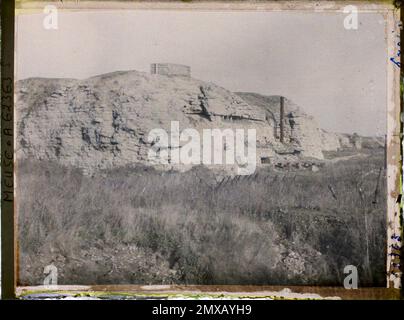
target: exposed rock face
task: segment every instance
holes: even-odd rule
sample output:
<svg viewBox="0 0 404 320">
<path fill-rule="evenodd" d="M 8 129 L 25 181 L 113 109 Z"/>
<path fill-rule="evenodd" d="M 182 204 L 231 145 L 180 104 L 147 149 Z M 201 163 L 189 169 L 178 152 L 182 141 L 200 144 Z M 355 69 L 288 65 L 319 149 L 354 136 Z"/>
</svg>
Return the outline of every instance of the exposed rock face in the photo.
<svg viewBox="0 0 404 320">
<path fill-rule="evenodd" d="M 278 154 L 285 154 L 292 153 L 297 150 L 303 157 L 311 157 L 319 159 L 323 159 L 322 151 L 336 150 L 341 147 L 338 135 L 321 130 L 313 117 L 306 114 L 295 104 L 286 98 L 283 123 L 284 133 L 284 143 L 280 143 L 279 139 L 280 133 L 280 96 L 265 96 L 254 93 L 241 93 L 236 93 L 250 104 L 255 105 L 265 110 L 266 116 L 270 125 L 274 128 L 273 147 Z"/>
<path fill-rule="evenodd" d="M 148 152 L 153 142 L 148 140 L 148 134 L 152 129 L 161 128 L 170 133 L 171 121 L 179 121 L 180 129 L 193 128 L 200 132 L 204 129 L 242 128 L 246 129 L 253 128 L 257 130 L 257 162 L 272 163 L 274 159 L 303 157 L 323 158 L 322 150 L 335 150 L 341 146 L 340 139 L 319 129 L 313 118 L 305 114 L 291 101 L 285 98 L 284 137 L 284 144 L 279 141 L 279 96 L 262 96 L 257 94 L 243 93 L 235 94 L 212 83 L 208 83 L 191 78 L 150 74 L 134 71 L 124 71 L 111 73 L 83 80 L 34 78 L 18 81 L 17 86 L 17 157 L 30 157 L 35 159 L 56 160 L 62 164 L 79 167 L 89 172 L 99 169 L 104 169 L 137 163 L 149 164 Z"/>
</svg>

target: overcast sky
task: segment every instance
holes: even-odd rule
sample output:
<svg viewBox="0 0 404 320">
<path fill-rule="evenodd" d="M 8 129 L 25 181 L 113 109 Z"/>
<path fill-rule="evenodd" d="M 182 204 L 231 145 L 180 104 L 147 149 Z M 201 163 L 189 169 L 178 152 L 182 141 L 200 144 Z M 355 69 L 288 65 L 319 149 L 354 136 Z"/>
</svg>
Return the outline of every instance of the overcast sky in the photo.
<svg viewBox="0 0 404 320">
<path fill-rule="evenodd" d="M 183 63 L 191 66 L 192 77 L 213 82 L 232 91 L 247 91 L 270 95 L 282 95 L 292 100 L 316 118 L 323 129 L 339 132 L 357 132 L 364 135 L 384 135 L 386 128 L 386 68 L 387 58 L 383 15 L 359 13 L 359 30 L 345 30 L 343 23 L 345 13 L 227 12 L 137 11 L 59 12 L 58 30 L 45 30 L 42 23 L 45 14 L 18 15 L 17 24 L 17 60 L 16 73 L 17 79 L 32 77 L 57 77 L 82 78 L 118 70 L 136 70 L 150 72 L 150 63 L 157 62 Z"/>
</svg>

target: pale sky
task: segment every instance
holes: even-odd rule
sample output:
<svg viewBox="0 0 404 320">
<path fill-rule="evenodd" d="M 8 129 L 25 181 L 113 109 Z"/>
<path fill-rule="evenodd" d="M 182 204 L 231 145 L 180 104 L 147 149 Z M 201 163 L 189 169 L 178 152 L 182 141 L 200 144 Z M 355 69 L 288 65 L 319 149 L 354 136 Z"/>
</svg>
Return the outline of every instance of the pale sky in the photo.
<svg viewBox="0 0 404 320">
<path fill-rule="evenodd" d="M 384 19 L 381 14 L 359 13 L 359 30 L 345 30 L 343 23 L 345 13 L 252 12 L 155 11 L 126 11 L 59 12 L 57 30 L 46 30 L 43 26 L 44 14 L 19 15 L 17 21 L 16 62 L 16 79 L 32 77 L 83 78 L 118 70 L 135 70 L 149 72 L 151 62 L 170 62 L 190 65 L 193 78 L 210 81 L 232 91 L 247 91 L 270 95 L 282 95 L 292 100 L 306 112 L 314 116 L 324 130 L 339 132 L 357 132 L 363 135 L 380 135 L 386 132 L 386 64 L 388 60 L 384 30 Z"/>
</svg>

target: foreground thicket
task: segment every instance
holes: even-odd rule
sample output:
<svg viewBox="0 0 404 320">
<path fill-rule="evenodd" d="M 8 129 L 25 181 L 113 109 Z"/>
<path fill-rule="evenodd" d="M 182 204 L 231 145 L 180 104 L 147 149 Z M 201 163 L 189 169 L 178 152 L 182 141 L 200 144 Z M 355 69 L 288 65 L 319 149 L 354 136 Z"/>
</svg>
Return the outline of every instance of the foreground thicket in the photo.
<svg viewBox="0 0 404 320">
<path fill-rule="evenodd" d="M 386 220 L 386 186 L 382 152 L 367 158 L 353 159 L 326 165 L 317 172 L 301 170 L 283 172 L 261 167 L 253 177 L 219 178 L 206 169 L 199 167 L 185 173 L 157 171 L 148 167 L 121 168 L 108 171 L 94 177 L 83 176 L 79 170 L 63 167 L 50 162 L 19 161 L 17 171 L 20 278 L 20 284 L 42 284 L 43 268 L 53 262 L 59 269 L 59 284 L 100 284 L 117 283 L 148 284 L 301 284 L 342 285 L 344 266 L 349 264 L 358 266 L 360 285 L 384 285 Z"/>
</svg>

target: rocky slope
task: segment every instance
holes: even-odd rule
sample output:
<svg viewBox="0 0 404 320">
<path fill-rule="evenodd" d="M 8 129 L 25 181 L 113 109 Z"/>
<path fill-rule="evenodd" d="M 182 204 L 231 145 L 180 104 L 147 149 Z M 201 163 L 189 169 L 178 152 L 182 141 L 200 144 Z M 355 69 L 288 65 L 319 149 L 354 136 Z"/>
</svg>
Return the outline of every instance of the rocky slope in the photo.
<svg viewBox="0 0 404 320">
<path fill-rule="evenodd" d="M 253 128 L 257 130 L 257 163 L 273 163 L 307 157 L 323 159 L 323 150 L 336 150 L 341 147 L 341 137 L 321 130 L 312 117 L 307 115 L 289 100 L 285 98 L 285 114 L 284 123 L 285 141 L 281 143 L 279 137 L 279 96 L 264 96 L 248 93 L 235 94 L 214 84 L 179 76 L 168 76 L 131 71 L 125 71 L 106 74 L 83 80 L 31 78 L 17 82 L 16 100 L 17 120 L 17 157 L 44 160 L 55 160 L 64 165 L 72 165 L 90 173 L 100 169 L 105 169 L 139 163 L 149 164 L 148 151 L 155 141 L 147 139 L 149 132 L 155 128 L 161 128 L 170 133 L 172 121 L 179 121 L 180 131 L 186 128 L 194 128 L 200 132 L 204 129 L 215 128 L 241 128 L 246 129 Z M 170 169 L 175 165 L 165 165 L 161 169 Z"/>
</svg>

